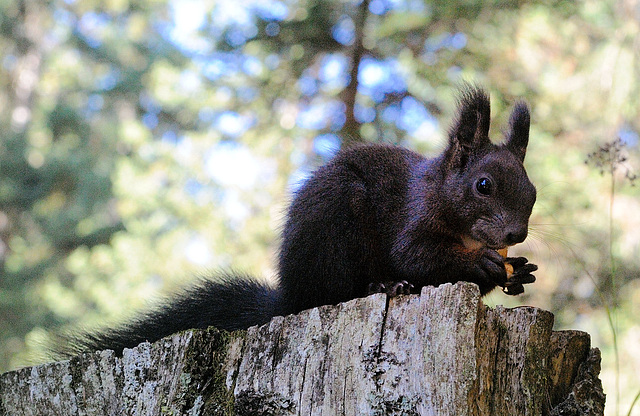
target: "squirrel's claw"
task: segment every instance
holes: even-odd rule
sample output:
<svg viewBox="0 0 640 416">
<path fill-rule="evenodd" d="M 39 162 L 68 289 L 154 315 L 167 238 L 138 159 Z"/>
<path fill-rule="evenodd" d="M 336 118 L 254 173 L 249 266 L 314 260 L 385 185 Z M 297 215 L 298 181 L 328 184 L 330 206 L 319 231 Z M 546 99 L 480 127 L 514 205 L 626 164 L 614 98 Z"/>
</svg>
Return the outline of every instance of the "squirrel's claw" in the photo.
<svg viewBox="0 0 640 416">
<path fill-rule="evenodd" d="M 507 284 L 502 289 L 505 294 L 514 296 L 517 295 L 521 294 L 524 292 L 524 288 L 522 284 L 514 282 L 507 282 Z"/>
<path fill-rule="evenodd" d="M 404 280 L 401 281 L 392 281 L 384 283 L 380 282 L 370 283 L 368 286 L 368 295 L 376 293 L 384 293 L 391 297 L 406 294 L 410 294 L 412 289 L 414 289 L 414 285 Z"/>
</svg>

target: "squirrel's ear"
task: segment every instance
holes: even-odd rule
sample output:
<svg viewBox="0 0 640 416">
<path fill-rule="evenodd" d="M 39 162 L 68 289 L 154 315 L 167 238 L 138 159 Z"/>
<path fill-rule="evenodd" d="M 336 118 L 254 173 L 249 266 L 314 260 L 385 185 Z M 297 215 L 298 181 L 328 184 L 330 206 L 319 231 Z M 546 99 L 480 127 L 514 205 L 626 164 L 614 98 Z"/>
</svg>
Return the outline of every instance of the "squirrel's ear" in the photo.
<svg viewBox="0 0 640 416">
<path fill-rule="evenodd" d="M 489 97 L 482 89 L 468 85 L 461 90 L 459 101 L 459 107 L 457 116 L 449 132 L 449 146 L 447 150 L 447 157 L 452 165 L 459 164 L 464 165 L 467 158 L 474 150 L 492 145 L 488 136 L 490 124 L 490 102 Z"/>
<path fill-rule="evenodd" d="M 510 116 L 509 129 L 506 135 L 506 140 L 505 144 L 506 148 L 512 152 L 520 161 L 524 161 L 529 138 L 530 120 L 530 113 L 527 104 L 523 102 L 517 102 Z"/>
</svg>

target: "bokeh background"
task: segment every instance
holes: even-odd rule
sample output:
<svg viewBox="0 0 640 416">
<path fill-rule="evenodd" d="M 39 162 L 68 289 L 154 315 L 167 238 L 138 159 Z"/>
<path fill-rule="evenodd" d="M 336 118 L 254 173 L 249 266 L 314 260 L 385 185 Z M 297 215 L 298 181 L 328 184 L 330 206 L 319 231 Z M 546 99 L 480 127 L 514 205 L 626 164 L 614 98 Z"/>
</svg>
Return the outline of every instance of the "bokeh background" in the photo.
<svg viewBox="0 0 640 416">
<path fill-rule="evenodd" d="M 513 101 L 524 98 L 532 107 L 532 131 L 526 166 L 539 192 L 528 241 L 514 250 L 540 265 L 537 282 L 515 299 L 496 292 L 484 298 L 488 304 L 531 305 L 554 311 L 557 329 L 585 329 L 602 352 L 608 415 L 640 414 L 640 404 L 630 408 L 640 389 L 640 189 L 632 181 L 640 166 L 640 0 L 528 1 L 325 0 L 20 0 L 0 2 L 0 371 L 36 363 L 57 330 L 114 324 L 149 302 L 215 270 L 232 268 L 267 278 L 273 277 L 278 235 L 291 194 L 315 168 L 332 157 L 340 147 L 361 141 L 395 143 L 434 156 L 445 146 L 447 128 L 455 110 L 455 90 L 465 80 L 485 86 L 492 96 L 492 137 L 499 141 Z"/>
</svg>

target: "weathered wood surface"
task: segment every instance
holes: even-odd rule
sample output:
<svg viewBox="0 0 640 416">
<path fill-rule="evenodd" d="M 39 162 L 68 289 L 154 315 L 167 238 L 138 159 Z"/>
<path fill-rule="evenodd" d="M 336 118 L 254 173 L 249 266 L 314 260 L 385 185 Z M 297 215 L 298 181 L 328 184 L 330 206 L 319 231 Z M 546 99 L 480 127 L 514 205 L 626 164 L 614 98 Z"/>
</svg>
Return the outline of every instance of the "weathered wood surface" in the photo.
<svg viewBox="0 0 640 416">
<path fill-rule="evenodd" d="M 211 329 L 204 331 L 187 331 L 152 344 L 144 343 L 118 358 L 108 351 L 82 355 L 71 360 L 18 370 L 0 375 L 0 414 L 15 415 L 319 415 L 603 415 L 604 397 L 598 376 L 600 361 L 599 350 L 590 348 L 589 335 L 578 331 L 552 331 L 553 314 L 531 307 L 490 309 L 483 305 L 475 284 L 463 283 L 424 288 L 420 296 L 404 296 L 388 300 L 380 294 L 334 306 L 321 307 L 290 316 L 274 318 L 269 324 L 230 334 Z"/>
</svg>

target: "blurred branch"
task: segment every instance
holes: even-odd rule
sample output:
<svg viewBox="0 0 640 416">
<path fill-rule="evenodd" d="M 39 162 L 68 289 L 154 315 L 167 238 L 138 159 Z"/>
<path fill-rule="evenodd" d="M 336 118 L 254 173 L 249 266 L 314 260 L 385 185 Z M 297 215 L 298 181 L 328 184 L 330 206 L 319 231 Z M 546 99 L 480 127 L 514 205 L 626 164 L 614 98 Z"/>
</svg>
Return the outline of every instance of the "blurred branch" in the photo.
<svg viewBox="0 0 640 416">
<path fill-rule="evenodd" d="M 124 231 L 126 228 L 122 222 L 118 222 L 117 224 L 110 226 L 100 228 L 84 236 L 79 236 L 75 235 L 57 244 L 56 250 L 69 253 L 79 247 L 84 246 L 88 248 L 103 244 L 108 244 L 114 234 L 120 231 Z"/>
</svg>

